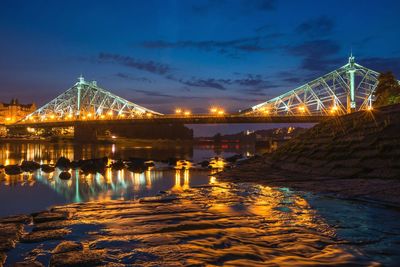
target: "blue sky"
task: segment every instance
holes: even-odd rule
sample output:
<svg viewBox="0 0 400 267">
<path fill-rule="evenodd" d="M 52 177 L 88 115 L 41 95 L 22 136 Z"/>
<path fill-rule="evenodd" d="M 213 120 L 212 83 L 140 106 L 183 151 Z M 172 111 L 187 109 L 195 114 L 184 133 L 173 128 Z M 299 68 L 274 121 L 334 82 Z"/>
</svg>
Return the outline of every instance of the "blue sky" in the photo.
<svg viewBox="0 0 400 267">
<path fill-rule="evenodd" d="M 36 102 L 39 106 L 61 93 L 75 83 L 81 73 L 89 80 L 96 80 L 100 86 L 138 104 L 165 113 L 173 112 L 176 107 L 184 107 L 196 112 L 206 112 L 211 105 L 219 105 L 231 111 L 247 108 L 294 88 L 309 80 L 345 64 L 351 48 L 358 63 L 378 71 L 391 70 L 400 78 L 400 36 L 399 1 L 359 1 L 231 0 L 197 1 L 180 0 L 114 1 L 12 1 L 2 0 L 0 12 L 0 100 L 5 102 L 16 96 L 23 102 Z"/>
</svg>

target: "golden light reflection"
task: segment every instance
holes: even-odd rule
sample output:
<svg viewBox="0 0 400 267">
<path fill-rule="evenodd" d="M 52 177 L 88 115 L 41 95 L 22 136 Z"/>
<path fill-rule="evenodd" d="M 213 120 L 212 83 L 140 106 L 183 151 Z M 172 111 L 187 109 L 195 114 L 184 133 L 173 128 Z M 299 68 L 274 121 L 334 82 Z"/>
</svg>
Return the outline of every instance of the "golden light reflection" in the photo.
<svg viewBox="0 0 400 267">
<path fill-rule="evenodd" d="M 181 173 L 180 169 L 176 169 L 175 172 L 175 183 L 173 187 L 172 186 L 171 191 L 175 192 L 178 191 L 178 192 L 182 191 L 181 180 Z"/>
<path fill-rule="evenodd" d="M 178 169 L 188 169 L 192 167 L 192 163 L 190 161 L 184 160 L 180 160 L 176 162 L 176 166 L 173 168 Z"/>
<path fill-rule="evenodd" d="M 186 190 L 190 188 L 189 181 L 190 183 L 189 169 L 185 169 L 183 170 L 184 174 L 183 172 L 184 178 L 184 182 L 182 188 L 184 190 Z"/>
</svg>

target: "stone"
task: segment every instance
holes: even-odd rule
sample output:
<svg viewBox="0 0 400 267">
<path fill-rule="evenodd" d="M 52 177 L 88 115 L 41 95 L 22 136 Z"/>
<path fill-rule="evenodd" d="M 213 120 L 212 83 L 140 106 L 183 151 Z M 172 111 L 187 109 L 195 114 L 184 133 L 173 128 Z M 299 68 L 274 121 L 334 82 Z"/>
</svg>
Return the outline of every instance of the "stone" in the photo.
<svg viewBox="0 0 400 267">
<path fill-rule="evenodd" d="M 0 266 L 4 266 L 3 265 L 5 262 L 7 257 L 5 253 L 4 252 L 0 252 Z"/>
<path fill-rule="evenodd" d="M 17 241 L 21 235 L 22 234 L 23 228 L 21 224 L 0 224 L 0 251 L 7 251 L 15 247 Z"/>
<path fill-rule="evenodd" d="M 71 232 L 69 229 L 55 229 L 57 230 L 37 231 L 31 232 L 22 236 L 20 241 L 23 243 L 35 243 L 50 240 L 58 240 L 62 239 L 68 234 Z"/>
<path fill-rule="evenodd" d="M 41 263 L 37 261 L 26 261 L 22 262 L 18 262 L 10 266 L 15 267 L 43 267 L 45 266 Z"/>
<path fill-rule="evenodd" d="M 33 172 L 39 169 L 40 168 L 40 164 L 36 162 L 32 161 L 28 161 L 24 160 L 21 164 L 21 167 L 22 171 L 27 172 Z"/>
<path fill-rule="evenodd" d="M 36 223 L 51 222 L 49 221 L 64 220 L 69 218 L 68 213 L 52 212 L 45 211 L 37 214 L 34 216 L 33 217 L 33 221 L 36 225 Z"/>
<path fill-rule="evenodd" d="M 50 260 L 49 266 L 54 267 L 62 267 L 85 266 L 92 266 L 99 265 L 104 261 L 105 255 L 103 251 L 73 251 L 69 252 L 61 253 L 57 254 L 53 254 Z"/>
<path fill-rule="evenodd" d="M 59 174 L 59 178 L 63 180 L 67 180 L 71 178 L 71 174 L 67 171 L 64 171 Z"/>
<path fill-rule="evenodd" d="M 0 218 L 0 224 L 3 223 L 19 223 L 28 224 L 32 221 L 32 217 L 28 215 L 13 215 L 15 216 L 11 216 Z"/>
<path fill-rule="evenodd" d="M 78 242 L 70 241 L 64 241 L 57 245 L 57 246 L 52 252 L 53 254 L 64 253 L 74 251 L 79 251 L 83 250 L 83 246 L 82 243 Z"/>
<path fill-rule="evenodd" d="M 57 161 L 55 165 L 58 168 L 65 171 L 66 169 L 67 171 L 70 167 L 71 163 L 69 159 L 64 157 L 60 157 Z"/>
<path fill-rule="evenodd" d="M 19 165 L 9 165 L 5 166 L 5 173 L 8 175 L 17 175 L 22 173 L 22 171 Z"/>
<path fill-rule="evenodd" d="M 41 170 L 46 173 L 50 173 L 55 171 L 55 167 L 47 164 L 43 164 L 42 166 L 41 164 Z"/>
</svg>

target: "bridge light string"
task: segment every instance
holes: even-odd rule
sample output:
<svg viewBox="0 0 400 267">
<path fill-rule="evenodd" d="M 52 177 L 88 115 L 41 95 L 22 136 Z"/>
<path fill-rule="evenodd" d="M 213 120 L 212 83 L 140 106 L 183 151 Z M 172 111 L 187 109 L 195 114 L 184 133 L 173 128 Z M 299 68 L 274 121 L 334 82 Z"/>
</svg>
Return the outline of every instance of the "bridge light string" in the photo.
<svg viewBox="0 0 400 267">
<path fill-rule="evenodd" d="M 217 107 L 211 107 L 210 109 L 210 113 L 214 115 L 224 115 L 225 113 L 224 109 Z"/>
</svg>

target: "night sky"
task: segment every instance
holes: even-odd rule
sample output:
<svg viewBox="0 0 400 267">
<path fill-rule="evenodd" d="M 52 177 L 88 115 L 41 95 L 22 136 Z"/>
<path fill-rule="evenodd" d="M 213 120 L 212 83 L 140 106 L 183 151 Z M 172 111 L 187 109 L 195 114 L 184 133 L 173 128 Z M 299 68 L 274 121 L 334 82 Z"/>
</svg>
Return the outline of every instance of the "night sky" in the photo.
<svg viewBox="0 0 400 267">
<path fill-rule="evenodd" d="M 309 80 L 345 64 L 352 48 L 357 63 L 378 71 L 391 70 L 400 78 L 400 1 L 286 1 L 272 0 L 158 1 L 0 1 L 0 101 L 6 102 L 15 97 L 24 102 L 34 102 L 41 105 L 52 99 L 74 84 L 81 73 L 88 80 L 96 80 L 100 86 L 136 103 L 161 112 L 170 113 L 177 107 L 188 107 L 194 112 L 205 112 L 213 105 L 220 105 L 231 111 L 247 108 L 300 85 Z"/>
</svg>

